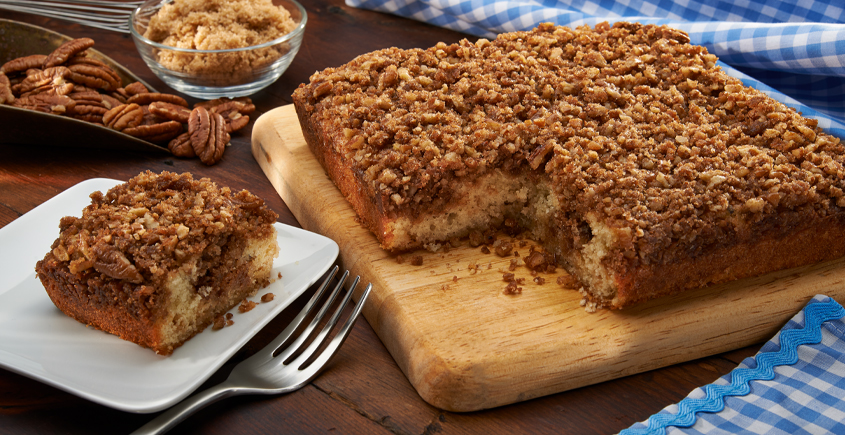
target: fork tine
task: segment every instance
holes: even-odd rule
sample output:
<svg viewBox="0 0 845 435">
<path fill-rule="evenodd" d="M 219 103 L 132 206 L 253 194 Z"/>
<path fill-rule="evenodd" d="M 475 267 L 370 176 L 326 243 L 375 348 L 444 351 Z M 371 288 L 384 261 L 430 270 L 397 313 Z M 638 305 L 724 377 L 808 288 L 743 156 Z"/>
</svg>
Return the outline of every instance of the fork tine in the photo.
<svg viewBox="0 0 845 435">
<path fill-rule="evenodd" d="M 346 321 L 340 331 L 333 338 L 318 357 L 307 367 L 299 372 L 309 382 L 325 367 L 346 339 L 360 314 L 365 303 L 372 289 L 372 284 L 368 284 L 354 308 L 352 313 Z"/>
<path fill-rule="evenodd" d="M 356 277 L 342 301 L 330 319 L 319 333 L 314 338 L 310 345 L 293 361 L 290 364 L 301 368 L 302 365 L 315 354 L 316 350 L 322 345 L 329 333 L 335 326 L 340 316 L 350 300 L 360 280 L 360 277 Z"/>
<path fill-rule="evenodd" d="M 332 339 L 310 365 L 300 371 L 299 366 L 283 364 L 285 358 L 279 357 L 273 358 L 272 354 L 276 347 L 284 342 L 311 309 L 327 287 L 338 268 L 335 267 L 316 294 L 287 329 L 272 343 L 257 353 L 235 366 L 227 380 L 192 396 L 166 411 L 134 432 L 134 434 L 164 433 L 197 410 L 222 398 L 240 394 L 280 394 L 292 392 L 302 387 L 315 378 L 320 371 L 326 366 L 350 333 L 372 289 L 372 284 L 368 285 L 341 329 Z M 339 314 L 346 306 L 360 278 L 356 278 L 340 306 L 329 321 L 329 325 L 336 325 Z M 309 349 L 313 346 L 320 348 L 319 343 L 324 339 L 315 339 Z M 335 290 L 342 287 L 342 282 L 348 274 L 348 270 Z M 329 332 L 325 327 L 321 334 Z M 295 361 L 300 364 L 301 355 Z M 304 353 L 310 355 L 310 350 Z"/>
<path fill-rule="evenodd" d="M 319 311 L 314 317 L 309 324 L 294 341 L 276 356 L 278 362 L 282 363 L 298 350 L 311 334 L 317 325 L 324 317 L 328 310 L 334 302 L 350 272 L 346 270 L 343 275 L 338 279 L 338 283 L 330 295 L 327 301 L 321 306 Z"/>
<path fill-rule="evenodd" d="M 270 357 L 281 345 L 285 343 L 302 323 L 305 318 L 313 309 L 316 303 L 322 296 L 333 278 L 339 269 L 336 264 L 330 271 L 328 275 L 323 282 L 320 287 L 297 315 L 279 335 L 271 342 L 258 352 L 255 355 L 261 354 Z"/>
</svg>

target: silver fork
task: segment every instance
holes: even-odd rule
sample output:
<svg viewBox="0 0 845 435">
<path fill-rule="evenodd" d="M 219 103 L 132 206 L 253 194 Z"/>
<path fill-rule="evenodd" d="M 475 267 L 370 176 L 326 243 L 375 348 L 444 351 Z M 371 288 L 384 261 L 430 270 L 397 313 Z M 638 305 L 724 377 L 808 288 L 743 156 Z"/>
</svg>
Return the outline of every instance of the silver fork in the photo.
<svg viewBox="0 0 845 435">
<path fill-rule="evenodd" d="M 0 0 L 0 9 L 16 11 L 60 19 L 102 29 L 125 33 L 129 33 L 129 18 L 133 10 L 140 6 L 143 2 L 137 1 L 124 2 L 120 1 L 94 0 Z"/>
<path fill-rule="evenodd" d="M 339 306 L 325 326 L 314 338 L 310 345 L 291 361 L 286 361 L 298 353 L 304 343 L 324 317 L 341 290 L 350 272 L 344 272 L 335 288 L 314 318 L 293 343 L 274 356 L 279 347 L 286 342 L 299 327 L 321 298 L 338 269 L 336 265 L 319 289 L 302 310 L 278 337 L 254 355 L 238 364 L 232 371 L 226 381 L 205 390 L 179 403 L 137 430 L 132 434 L 161 434 L 170 429 L 196 411 L 209 404 L 227 397 L 246 394 L 281 394 L 295 391 L 310 382 L 329 361 L 348 335 L 362 308 L 372 288 L 372 284 L 368 284 L 342 328 L 320 353 L 316 352 L 321 346 L 336 323 L 359 281 L 359 277 L 355 278 Z M 313 358 L 312 363 L 302 366 Z"/>
</svg>

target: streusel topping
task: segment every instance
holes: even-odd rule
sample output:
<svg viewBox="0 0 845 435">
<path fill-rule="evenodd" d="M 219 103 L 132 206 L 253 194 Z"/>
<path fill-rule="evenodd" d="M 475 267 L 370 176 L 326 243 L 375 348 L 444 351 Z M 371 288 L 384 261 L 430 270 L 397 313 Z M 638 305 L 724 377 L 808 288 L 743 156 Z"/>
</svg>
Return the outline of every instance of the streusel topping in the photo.
<svg viewBox="0 0 845 435">
<path fill-rule="evenodd" d="M 171 271 L 178 269 L 185 260 L 200 254 L 211 257 L 219 257 L 231 236 L 247 234 L 258 237 L 272 230 L 271 224 L 276 221 L 277 215 L 265 206 L 263 200 L 246 191 L 232 193 L 227 187 L 221 188 L 208 179 L 194 180 L 190 173 L 178 174 L 167 172 L 157 174 L 147 171 L 122 184 L 111 189 L 105 194 L 99 191 L 91 194 L 92 203 L 83 210 L 82 217 L 63 217 L 60 223 L 61 236 L 52 245 L 52 254 L 57 260 L 68 262 L 71 274 L 98 272 L 108 277 L 136 284 L 157 281 Z"/>
<path fill-rule="evenodd" d="M 745 230 L 753 222 L 771 218 L 776 210 L 788 209 L 819 218 L 843 207 L 845 149 L 838 139 L 822 132 L 815 122 L 727 75 L 705 48 L 689 44 L 686 33 L 663 26 L 606 23 L 573 29 L 545 24 L 531 31 L 502 34 L 493 41 L 442 43 L 426 50 L 393 48 L 362 55 L 342 67 L 317 72 L 295 92 L 306 97 L 316 124 L 322 123 L 329 140 L 362 176 L 374 196 L 381 196 L 389 214 L 417 209 L 432 210 L 449 201 L 453 187 L 494 170 L 541 175 L 544 171 L 561 200 L 561 219 L 578 228 L 589 214 L 617 229 L 628 256 L 656 262 L 673 239 L 692 245 L 697 236 L 719 242 Z"/>
</svg>

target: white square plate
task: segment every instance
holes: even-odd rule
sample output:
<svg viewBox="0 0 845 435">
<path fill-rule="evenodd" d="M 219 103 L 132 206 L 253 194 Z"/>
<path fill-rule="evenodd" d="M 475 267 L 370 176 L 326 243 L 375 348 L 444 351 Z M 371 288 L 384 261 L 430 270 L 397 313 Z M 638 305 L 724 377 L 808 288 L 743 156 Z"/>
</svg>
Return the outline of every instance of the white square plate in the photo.
<svg viewBox="0 0 845 435">
<path fill-rule="evenodd" d="M 166 357 L 115 336 L 86 326 L 66 316 L 55 307 L 34 272 L 36 262 L 43 258 L 58 235 L 59 219 L 64 216 L 79 216 L 83 208 L 90 203 L 89 195 L 96 190 L 105 191 L 121 182 L 108 179 L 92 179 L 77 184 L 0 229 L 0 366 L 101 404 L 125 411 L 144 413 L 162 410 L 183 399 L 205 381 L 254 335 L 325 273 L 334 262 L 339 252 L 337 244 L 328 238 L 298 228 L 276 223 L 280 253 L 274 262 L 272 278 L 282 277 L 258 292 L 257 297 L 269 292 L 275 295 L 274 301 L 259 304 L 246 314 L 232 309 L 234 324 L 217 331 L 207 328 Z"/>
</svg>

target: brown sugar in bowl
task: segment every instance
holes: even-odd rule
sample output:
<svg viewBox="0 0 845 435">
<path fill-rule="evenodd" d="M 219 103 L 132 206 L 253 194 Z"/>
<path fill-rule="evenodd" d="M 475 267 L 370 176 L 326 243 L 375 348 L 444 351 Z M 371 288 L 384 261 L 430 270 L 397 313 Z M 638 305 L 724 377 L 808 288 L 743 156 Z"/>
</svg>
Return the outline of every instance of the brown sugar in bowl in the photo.
<svg viewBox="0 0 845 435">
<path fill-rule="evenodd" d="M 251 95 L 270 85 L 281 76 L 291 63 L 301 45 L 307 18 L 306 10 L 296 0 L 241 0 L 234 2 L 217 0 L 211 1 L 185 0 L 178 1 L 160 0 L 148 0 L 134 11 L 130 18 L 130 31 L 140 55 L 153 72 L 173 89 L 196 98 L 209 99 Z"/>
</svg>

